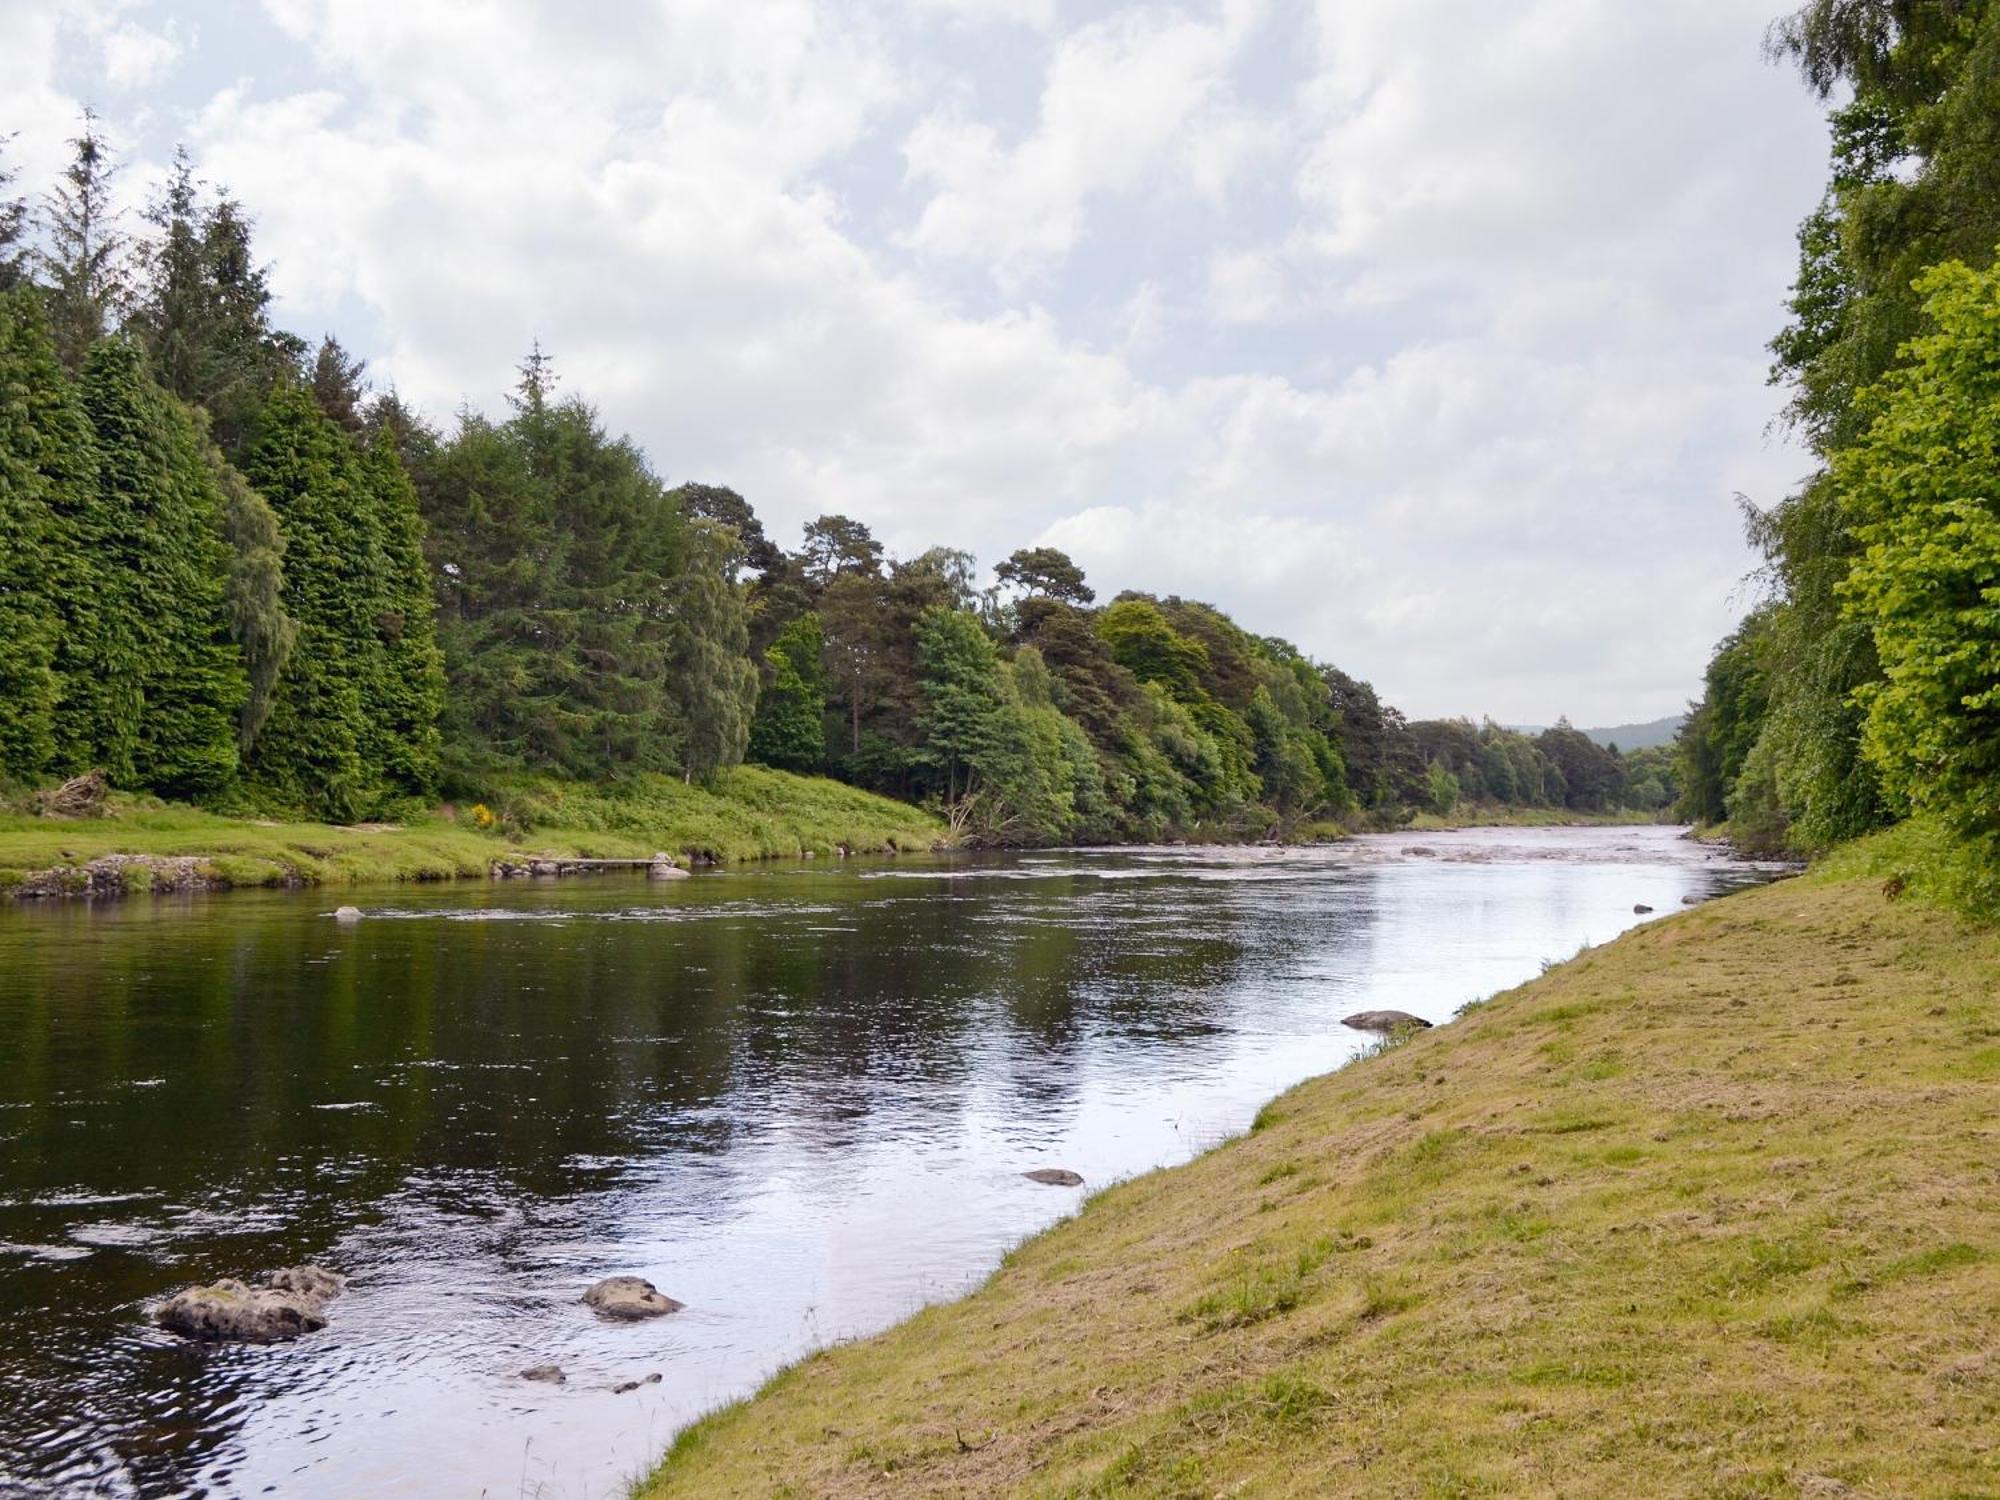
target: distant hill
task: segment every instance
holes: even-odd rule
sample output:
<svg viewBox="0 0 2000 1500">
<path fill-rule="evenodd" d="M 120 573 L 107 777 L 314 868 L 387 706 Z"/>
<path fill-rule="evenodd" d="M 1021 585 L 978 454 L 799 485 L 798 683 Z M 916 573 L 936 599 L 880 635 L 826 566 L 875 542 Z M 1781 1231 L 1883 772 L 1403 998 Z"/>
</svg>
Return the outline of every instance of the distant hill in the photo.
<svg viewBox="0 0 2000 1500">
<path fill-rule="evenodd" d="M 1648 722 L 1599 728 L 1585 727 L 1581 731 L 1594 742 L 1606 745 L 1615 744 L 1622 752 L 1671 744 L 1675 739 L 1685 719 L 1685 714 L 1676 714 Z M 1539 734 L 1546 726 L 1512 726 L 1524 734 Z"/>
</svg>

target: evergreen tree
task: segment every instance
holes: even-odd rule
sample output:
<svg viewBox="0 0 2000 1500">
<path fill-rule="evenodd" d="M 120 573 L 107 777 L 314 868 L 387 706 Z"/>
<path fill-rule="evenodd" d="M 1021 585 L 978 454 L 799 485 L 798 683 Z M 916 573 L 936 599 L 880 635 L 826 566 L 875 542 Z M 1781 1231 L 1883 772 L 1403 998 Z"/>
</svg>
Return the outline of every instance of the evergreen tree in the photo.
<svg viewBox="0 0 2000 1500">
<path fill-rule="evenodd" d="M 366 361 L 353 358 L 330 333 L 324 336 L 315 353 L 310 378 L 312 392 L 321 410 L 329 419 L 352 435 L 361 434 L 367 427 L 363 409 L 366 395 Z"/>
<path fill-rule="evenodd" d="M 421 538 L 411 489 L 384 449 L 364 455 L 322 414 L 302 384 L 281 385 L 265 404 L 246 454 L 246 476 L 276 511 L 286 540 L 282 601 L 298 635 L 252 757 L 258 779 L 290 800 L 345 822 L 366 815 L 397 796 L 428 792 L 436 777 L 435 714 L 440 688 L 433 623 L 421 560 Z"/>
<path fill-rule="evenodd" d="M 95 758 L 117 779 L 170 796 L 195 796 L 221 788 L 234 776 L 238 762 L 237 714 L 248 691 L 240 653 L 231 638 L 226 593 L 230 554 L 223 536 L 223 505 L 195 418 L 148 378 L 137 346 L 122 338 L 103 340 L 90 351 L 81 390 L 95 438 L 100 493 L 93 539 L 105 639 L 117 635 L 99 665 L 116 692 Z"/>
<path fill-rule="evenodd" d="M 398 794 L 432 795 L 440 777 L 440 720 L 445 689 L 443 662 L 437 639 L 434 598 L 423 548 L 423 527 L 416 490 L 386 434 L 363 452 L 355 469 L 371 532 L 371 569 L 366 584 L 368 618 L 374 626 L 375 661 L 364 683 L 363 710 L 372 732 L 366 741 L 371 755 Z"/>
<path fill-rule="evenodd" d="M 24 198 L 8 195 L 19 173 L 0 159 L 0 293 L 7 292 L 28 278 L 28 255 L 25 243 L 29 222 L 28 204 Z M 0 153 L 10 146 L 13 136 L 0 137 Z"/>
<path fill-rule="evenodd" d="M 64 586 L 83 582 L 58 564 L 77 562 L 66 525 L 81 504 L 83 486 L 95 479 L 88 471 L 89 436 L 55 354 L 38 297 L 24 287 L 0 293 L 0 705 L 0 776 L 31 778 L 48 768 L 57 754 L 56 715 L 63 682 L 56 669 L 64 619 L 58 603 Z"/>
<path fill-rule="evenodd" d="M 47 244 L 38 257 L 46 286 L 49 315 L 59 356 L 72 371 L 80 370 L 92 344 L 105 332 L 108 321 L 121 312 L 128 298 L 127 239 L 116 227 L 120 216 L 112 195 L 118 169 L 92 112 L 85 110 L 82 132 L 72 140 L 72 158 L 57 189 L 45 198 L 44 227 Z"/>
</svg>

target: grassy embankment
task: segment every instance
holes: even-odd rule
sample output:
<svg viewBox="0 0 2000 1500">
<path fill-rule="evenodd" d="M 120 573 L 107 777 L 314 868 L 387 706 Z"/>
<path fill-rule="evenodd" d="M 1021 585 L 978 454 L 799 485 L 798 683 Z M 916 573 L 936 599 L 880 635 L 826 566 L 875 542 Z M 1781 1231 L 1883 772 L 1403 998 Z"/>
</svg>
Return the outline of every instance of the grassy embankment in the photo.
<svg viewBox="0 0 2000 1500">
<path fill-rule="evenodd" d="M 485 876 L 494 860 L 528 855 L 640 858 L 660 850 L 726 861 L 830 853 L 841 844 L 856 852 L 927 849 L 944 833 L 943 825 L 919 809 L 832 782 L 752 766 L 725 773 L 710 789 L 665 777 L 639 777 L 607 788 L 527 780 L 495 794 L 491 827 L 471 804 L 399 825 L 338 826 L 232 818 L 152 799 L 113 797 L 105 817 L 59 820 L 0 810 L 0 899 L 45 871 L 77 871 L 105 855 L 198 859 L 204 879 L 219 884 L 344 883 Z M 145 866 L 134 866 L 129 882 L 142 888 L 153 878 Z"/>
<path fill-rule="evenodd" d="M 1646 826 L 1672 821 L 1655 813 L 1626 809 L 1602 813 L 1584 813 L 1566 809 L 1464 804 L 1449 815 L 1418 811 L 1405 827 L 1414 831 L 1443 831 L 1487 827 L 1563 827 Z"/>
<path fill-rule="evenodd" d="M 983 1290 L 872 1339 L 813 1356 L 682 1436 L 643 1496 L 1150 1495 L 1974 1496 L 2000 1493 L 2000 939 L 1924 901 L 1918 876 L 1892 901 L 1884 884 L 1921 851 L 1894 834 L 1803 877 L 1658 921 L 1411 1040 L 1298 1088 L 1267 1107 L 1253 1132 L 1186 1166 L 1109 1188 L 1075 1217 L 1017 1249 Z"/>
</svg>

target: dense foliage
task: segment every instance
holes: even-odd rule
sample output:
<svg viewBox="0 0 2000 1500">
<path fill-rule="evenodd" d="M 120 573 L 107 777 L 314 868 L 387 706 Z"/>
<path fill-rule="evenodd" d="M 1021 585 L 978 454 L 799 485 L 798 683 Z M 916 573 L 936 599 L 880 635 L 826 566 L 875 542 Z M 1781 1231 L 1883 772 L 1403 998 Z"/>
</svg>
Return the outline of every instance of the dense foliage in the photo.
<svg viewBox="0 0 2000 1500">
<path fill-rule="evenodd" d="M 27 258 L 25 203 L 0 210 L 0 652 L 0 681 L 14 710 L 0 726 L 0 774 L 23 780 L 99 766 L 121 787 L 351 821 L 534 772 L 593 782 L 636 770 L 708 781 L 747 758 L 936 806 L 963 836 L 986 843 L 1292 835 L 1319 825 L 1510 807 L 1568 812 L 1656 811 L 1672 799 L 1672 767 L 1623 758 L 1563 724 L 1532 738 L 1490 723 L 1407 722 L 1366 684 L 1192 600 L 1128 592 L 1102 603 L 1073 559 L 1046 545 L 1019 549 L 984 577 L 971 555 L 944 546 L 898 559 L 856 518 L 820 515 L 787 554 L 737 491 L 708 483 L 665 488 L 642 453 L 567 394 L 539 345 L 526 358 L 502 420 L 465 409 L 443 430 L 368 385 L 365 367 L 329 336 L 314 347 L 270 324 L 270 292 L 239 206 L 205 189 L 183 153 L 133 234 L 118 212 L 110 147 L 88 118 Z"/>
<path fill-rule="evenodd" d="M 1791 323 L 1775 340 L 1773 379 L 1790 386 L 1789 416 L 1824 462 L 1798 492 L 1767 512 L 1749 512 L 1750 535 L 1766 556 L 1771 599 L 1718 649 L 1679 746 L 1684 812 L 1707 822 L 1726 819 L 1741 842 L 1817 851 L 1915 809 L 1945 810 L 1964 832 L 1995 838 L 1993 707 L 2000 671 L 1990 640 L 2000 577 L 1993 541 L 2000 475 L 1991 416 L 2000 339 L 1990 276 L 2000 238 L 2000 9 L 1984 0 L 1814 0 L 1772 30 L 1773 53 L 1794 60 L 1819 96 L 1832 99 L 1832 174 L 1825 199 L 1802 227 Z"/>
</svg>

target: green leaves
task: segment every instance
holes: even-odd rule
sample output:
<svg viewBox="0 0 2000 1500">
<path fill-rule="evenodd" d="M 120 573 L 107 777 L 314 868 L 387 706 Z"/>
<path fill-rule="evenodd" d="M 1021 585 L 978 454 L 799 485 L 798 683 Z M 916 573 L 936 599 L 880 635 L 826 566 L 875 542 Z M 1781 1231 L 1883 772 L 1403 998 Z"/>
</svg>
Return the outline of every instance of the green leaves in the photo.
<svg viewBox="0 0 2000 1500">
<path fill-rule="evenodd" d="M 2000 840 L 2000 274 L 1947 263 L 1919 281 L 1934 332 L 1911 343 L 1912 364 L 1885 380 L 1871 398 L 1872 423 L 1859 443 L 1838 457 L 1832 473 L 1858 519 L 1860 554 L 1841 592 L 1851 616 L 1870 628 L 1883 675 L 1856 695 L 1866 717 L 1862 745 L 1891 795 L 1906 809 L 1939 812 L 1963 834 Z"/>
</svg>

